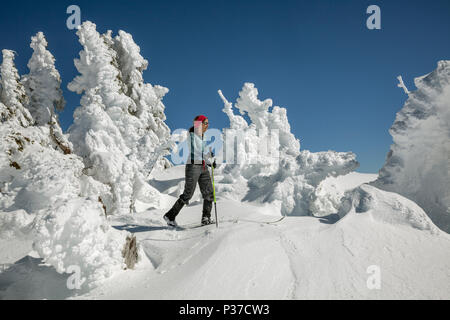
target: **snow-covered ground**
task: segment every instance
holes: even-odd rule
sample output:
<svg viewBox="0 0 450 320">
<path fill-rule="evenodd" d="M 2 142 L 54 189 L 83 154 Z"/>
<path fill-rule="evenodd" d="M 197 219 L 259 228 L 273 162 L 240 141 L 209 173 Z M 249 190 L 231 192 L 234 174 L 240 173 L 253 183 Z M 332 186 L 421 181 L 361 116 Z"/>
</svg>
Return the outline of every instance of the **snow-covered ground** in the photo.
<svg viewBox="0 0 450 320">
<path fill-rule="evenodd" d="M 169 230 L 162 219 L 163 210 L 146 210 L 144 203 L 138 203 L 138 214 L 117 217 L 109 222 L 120 230 L 126 230 L 135 234 L 148 259 L 134 269 L 117 273 L 94 289 L 68 290 L 67 285 L 68 275 L 58 274 L 53 268 L 42 264 L 32 251 L 31 242 L 21 241 L 1 242 L 0 264 L 7 266 L 0 276 L 0 298 L 23 298 L 128 299 L 368 299 L 450 299 L 450 236 L 436 228 L 423 211 L 411 201 L 397 194 L 382 191 L 366 184 L 356 188 L 363 183 L 373 181 L 378 175 L 354 173 L 323 181 L 341 191 L 354 190 L 345 197 L 350 201 L 346 212 L 333 213 L 323 217 L 289 216 L 273 224 L 264 223 L 282 219 L 271 205 L 243 202 L 230 199 L 219 199 L 217 205 L 219 228 L 214 225 L 183 230 Z M 171 193 L 183 178 L 183 167 L 174 167 L 153 178 L 150 182 L 165 194 Z M 195 202 L 182 210 L 177 220 L 181 225 L 196 224 L 201 218 L 201 203 Z M 166 194 L 165 202 L 168 208 L 176 198 Z"/>
</svg>

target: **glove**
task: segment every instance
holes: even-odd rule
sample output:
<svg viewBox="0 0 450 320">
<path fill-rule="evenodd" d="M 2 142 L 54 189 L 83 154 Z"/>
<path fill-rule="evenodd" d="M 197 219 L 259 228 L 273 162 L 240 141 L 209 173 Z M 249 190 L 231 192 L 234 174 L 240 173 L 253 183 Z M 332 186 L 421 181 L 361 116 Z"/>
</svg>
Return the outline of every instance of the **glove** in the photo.
<svg viewBox="0 0 450 320">
<path fill-rule="evenodd" d="M 215 170 L 216 166 L 217 168 L 216 161 L 215 159 L 214 161 L 211 165 L 211 163 L 206 164 L 210 167 L 213 167 Z"/>
</svg>

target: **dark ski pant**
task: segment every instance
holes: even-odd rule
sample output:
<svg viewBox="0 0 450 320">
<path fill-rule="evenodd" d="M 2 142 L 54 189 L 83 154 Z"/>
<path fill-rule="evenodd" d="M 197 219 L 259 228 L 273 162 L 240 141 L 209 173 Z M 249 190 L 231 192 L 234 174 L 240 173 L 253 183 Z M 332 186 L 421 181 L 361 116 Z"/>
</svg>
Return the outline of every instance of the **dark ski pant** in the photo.
<svg viewBox="0 0 450 320">
<path fill-rule="evenodd" d="M 188 204 L 194 193 L 197 183 L 198 182 L 203 199 L 203 205 L 202 218 L 206 217 L 210 218 L 211 208 L 212 210 L 213 194 L 213 189 L 211 180 L 208 168 L 205 165 L 204 169 L 202 164 L 186 164 L 185 171 L 185 185 L 184 192 L 180 196 L 173 206 L 166 214 L 166 215 L 170 220 L 174 220 L 184 205 Z"/>
</svg>

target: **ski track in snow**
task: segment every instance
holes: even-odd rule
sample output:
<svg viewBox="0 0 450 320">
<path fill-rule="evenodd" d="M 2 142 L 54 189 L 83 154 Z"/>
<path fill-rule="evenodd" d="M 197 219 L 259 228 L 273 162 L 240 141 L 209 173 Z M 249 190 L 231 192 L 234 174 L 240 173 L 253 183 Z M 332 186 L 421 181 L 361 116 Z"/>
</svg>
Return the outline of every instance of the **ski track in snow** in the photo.
<svg viewBox="0 0 450 320">
<path fill-rule="evenodd" d="M 299 254 L 298 250 L 295 244 L 284 235 L 280 232 L 278 232 L 281 242 L 283 248 L 289 260 L 291 273 L 293 278 L 291 286 L 288 290 L 288 295 L 287 293 L 286 299 L 297 299 L 297 291 L 300 285 L 300 275 L 299 270 L 301 270 L 301 264 L 298 258 Z"/>
<path fill-rule="evenodd" d="M 184 256 L 182 255 L 179 257 L 163 270 L 156 270 L 159 274 L 163 274 L 171 271 L 174 269 L 183 265 L 199 253 L 202 249 L 208 245 L 208 242 L 203 238 L 207 237 L 207 232 L 202 232 L 204 236 L 191 247 L 189 251 L 186 251 L 186 255 Z"/>
<path fill-rule="evenodd" d="M 287 288 L 285 297 L 282 299 L 297 299 L 297 292 L 300 285 L 301 279 L 301 272 L 302 268 L 301 253 L 298 249 L 294 242 L 289 239 L 285 233 L 281 230 L 280 230 L 279 221 L 278 224 L 261 224 L 262 227 L 267 228 L 264 230 L 268 231 L 277 238 L 280 243 L 280 246 L 287 258 L 289 262 L 289 267 L 292 279 L 289 287 Z M 249 282 L 251 284 L 251 278 Z"/>
</svg>

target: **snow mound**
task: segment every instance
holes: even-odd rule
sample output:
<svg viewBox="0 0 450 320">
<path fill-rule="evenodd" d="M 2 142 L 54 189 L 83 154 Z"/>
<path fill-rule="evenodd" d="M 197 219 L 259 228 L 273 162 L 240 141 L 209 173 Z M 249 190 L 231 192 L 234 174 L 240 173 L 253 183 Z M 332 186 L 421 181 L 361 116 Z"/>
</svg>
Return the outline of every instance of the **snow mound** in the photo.
<svg viewBox="0 0 450 320">
<path fill-rule="evenodd" d="M 336 208 L 340 207 L 341 200 L 345 193 L 346 192 L 356 188 L 362 184 L 371 182 L 377 179 L 378 175 L 376 174 L 369 174 L 365 173 L 351 172 L 352 173 L 335 177 L 331 176 L 323 180 L 316 189 L 315 193 L 317 197 L 310 206 L 314 207 L 315 216 L 320 217 L 335 213 Z"/>
<path fill-rule="evenodd" d="M 379 179 L 373 184 L 382 189 L 398 193 L 414 201 L 421 206 L 437 226 L 446 232 L 450 232 L 450 114 L 450 60 L 438 62 L 437 69 L 429 74 L 415 79 L 416 91 L 410 92 L 408 99 L 401 110 L 397 113 L 395 121 L 389 131 L 393 139 L 393 144 L 387 156 L 386 162 L 380 172 Z"/>
<path fill-rule="evenodd" d="M 110 277 L 113 273 L 126 268 L 122 254 L 120 249 L 124 248 L 127 232 L 115 230 L 109 226 L 104 218 L 100 214 L 103 210 L 100 203 L 96 200 L 72 199 L 60 204 L 37 224 L 38 236 L 34 248 L 46 262 L 54 266 L 59 273 L 65 273 L 70 266 L 79 266 L 81 273 L 81 282 L 87 281 L 87 284 L 91 287 L 96 285 L 96 283 Z"/>
<path fill-rule="evenodd" d="M 412 201 L 398 194 L 381 190 L 373 186 L 367 184 L 363 184 L 355 189 L 347 192 L 342 200 L 342 205 L 339 211 L 340 217 L 348 218 L 355 215 L 369 215 L 371 219 L 379 222 L 393 225 L 406 226 L 436 234 L 440 232 L 421 207 Z"/>
<path fill-rule="evenodd" d="M 33 217 L 29 215 L 26 211 L 22 210 L 13 210 L 15 211 L 3 212 L 0 213 L 0 239 L 12 239 L 16 238 L 21 239 L 25 238 L 30 231 L 33 220 L 34 221 Z"/>
</svg>

